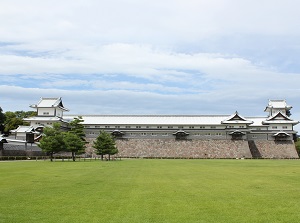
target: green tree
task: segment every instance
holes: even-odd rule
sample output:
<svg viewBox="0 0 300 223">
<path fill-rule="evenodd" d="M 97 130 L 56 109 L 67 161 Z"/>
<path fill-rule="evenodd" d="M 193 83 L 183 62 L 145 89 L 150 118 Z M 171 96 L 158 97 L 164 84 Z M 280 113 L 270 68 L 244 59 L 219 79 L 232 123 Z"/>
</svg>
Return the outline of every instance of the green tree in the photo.
<svg viewBox="0 0 300 223">
<path fill-rule="evenodd" d="M 70 128 L 70 132 L 75 134 L 82 139 L 82 141 L 86 142 L 85 138 L 84 127 L 82 123 L 84 122 L 84 121 L 81 116 L 78 116 L 78 118 L 74 118 L 74 120 L 72 120 L 69 124 Z"/>
<path fill-rule="evenodd" d="M 299 156 L 300 154 L 300 138 L 297 138 L 297 141 L 295 143 L 296 149 L 298 153 Z"/>
<path fill-rule="evenodd" d="M 4 127 L 5 125 L 4 131 L 8 133 L 11 130 L 18 128 L 19 125 L 23 125 L 23 121 L 22 118 L 17 117 L 15 113 L 15 112 L 14 112 L 9 111 L 5 112 L 5 118 Z"/>
<path fill-rule="evenodd" d="M 5 120 L 5 114 L 4 114 L 2 109 L 0 106 L 0 124 L 3 124 Z"/>
<path fill-rule="evenodd" d="M 8 133 L 11 130 L 18 128 L 18 126 L 23 125 L 29 125 L 29 123 L 24 121 L 23 120 L 23 119 L 28 117 L 35 116 L 36 114 L 36 112 L 32 111 L 26 111 L 28 112 L 22 111 L 18 111 L 14 112 L 8 111 L 4 113 L 5 117 L 4 126 L 5 126 L 4 131 Z"/>
<path fill-rule="evenodd" d="M 61 126 L 59 123 L 55 123 L 54 122 L 53 127 L 45 127 L 43 132 L 43 136 L 39 144 L 38 145 L 42 150 L 50 154 L 50 158 L 52 162 L 53 160 L 53 154 L 64 150 L 65 148 L 64 134 L 63 134 L 61 130 Z"/>
<path fill-rule="evenodd" d="M 2 108 L 0 106 L 0 133 L 3 134 L 4 130 L 5 115 L 3 112 Z"/>
<path fill-rule="evenodd" d="M 101 160 L 103 160 L 103 156 L 107 154 L 109 155 L 109 161 L 110 159 L 110 155 L 113 155 L 119 152 L 116 146 L 115 141 L 112 135 L 104 131 L 101 131 L 99 135 L 94 142 L 93 147 L 97 150 L 97 154 L 100 155 L 101 155 Z"/>
<path fill-rule="evenodd" d="M 72 160 L 75 161 L 75 154 L 78 153 L 83 153 L 85 148 L 85 141 L 84 141 L 77 135 L 71 132 L 64 132 L 64 142 L 66 150 L 72 153 Z"/>
<path fill-rule="evenodd" d="M 37 114 L 37 112 L 33 111 L 18 111 L 14 112 L 17 118 L 21 118 L 22 119 L 34 116 L 38 115 Z"/>
<path fill-rule="evenodd" d="M 82 123 L 85 121 L 82 118 L 82 116 L 78 116 L 78 118 L 74 118 L 69 124 L 70 130 L 69 132 L 65 134 L 65 141 L 67 149 L 67 151 L 73 152 L 72 153 L 72 158 L 74 162 L 75 160 L 75 153 L 83 153 L 85 149 L 85 144 L 87 143 L 85 139 L 84 127 Z M 74 141 L 73 143 L 72 141 L 72 137 Z M 81 141 L 81 142 L 78 140 L 79 138 Z"/>
</svg>

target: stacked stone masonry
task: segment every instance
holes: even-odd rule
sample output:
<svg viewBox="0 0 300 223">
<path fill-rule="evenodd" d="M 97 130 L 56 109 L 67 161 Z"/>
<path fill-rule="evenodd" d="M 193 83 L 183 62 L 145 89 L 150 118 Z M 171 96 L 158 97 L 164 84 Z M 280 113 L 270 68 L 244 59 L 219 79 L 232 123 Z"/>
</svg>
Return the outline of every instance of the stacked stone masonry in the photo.
<svg viewBox="0 0 300 223">
<path fill-rule="evenodd" d="M 273 158 L 277 159 L 290 158 L 299 158 L 293 141 L 280 141 L 258 140 L 253 141 L 241 140 L 186 140 L 164 139 L 120 139 L 116 141 L 119 152 L 117 156 L 124 157 L 149 158 Z M 12 156 L 17 155 L 21 156 L 46 155 L 35 145 L 28 145 L 26 150 L 24 145 L 16 145 L 8 143 L 9 144 L 4 144 L 4 149 L 1 151 L 3 156 Z M 89 156 L 96 155 L 92 146 L 95 139 L 89 138 L 86 151 L 86 155 Z"/>
<path fill-rule="evenodd" d="M 248 142 L 242 140 L 238 141 L 224 140 L 176 140 L 172 139 L 168 140 L 156 139 L 146 139 L 142 140 L 138 139 L 130 139 L 126 140 L 117 140 L 117 144 L 119 151 L 119 155 L 123 157 L 152 157 L 175 158 L 251 158 L 252 156 L 249 149 Z"/>
<path fill-rule="evenodd" d="M 293 141 L 277 142 L 276 141 L 260 140 L 250 142 L 246 140 L 186 140 L 164 139 L 120 139 L 115 141 L 119 151 L 118 156 L 123 157 L 150 158 L 277 158 L 281 159 L 288 158 L 299 158 Z M 87 140 L 90 142 L 87 146 L 87 153 L 91 154 L 93 151 L 92 145 L 93 139 Z M 253 151 L 253 147 L 256 152 L 255 154 Z"/>
<path fill-rule="evenodd" d="M 255 158 L 299 158 L 299 157 L 295 148 L 295 146 L 294 142 L 290 140 L 288 141 L 275 141 L 261 140 L 257 140 L 255 141 L 249 142 L 249 144 L 251 151 L 255 150 L 257 152 L 252 156 Z"/>
</svg>

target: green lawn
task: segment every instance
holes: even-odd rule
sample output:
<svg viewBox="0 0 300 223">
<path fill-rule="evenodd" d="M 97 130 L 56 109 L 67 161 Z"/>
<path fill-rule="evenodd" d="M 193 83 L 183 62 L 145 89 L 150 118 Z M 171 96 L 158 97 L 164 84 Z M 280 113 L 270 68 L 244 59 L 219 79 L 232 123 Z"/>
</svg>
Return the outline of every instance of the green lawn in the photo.
<svg viewBox="0 0 300 223">
<path fill-rule="evenodd" d="M 277 222 L 298 223 L 300 218 L 300 160 L 140 160 L 128 160 L 105 162 L 96 161 L 90 162 L 59 162 L 39 161 L 22 161 L 0 162 L 0 222 L 106 222 L 124 222 L 133 223 L 154 222 L 177 223 L 188 222 L 226 222 L 231 223 L 252 222 L 273 223 Z"/>
</svg>

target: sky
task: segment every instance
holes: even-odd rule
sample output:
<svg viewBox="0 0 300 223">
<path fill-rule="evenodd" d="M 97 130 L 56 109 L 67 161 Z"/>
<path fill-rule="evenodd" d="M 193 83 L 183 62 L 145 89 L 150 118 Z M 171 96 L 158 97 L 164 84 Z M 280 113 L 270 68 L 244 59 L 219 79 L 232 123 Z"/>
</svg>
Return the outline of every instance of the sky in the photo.
<svg viewBox="0 0 300 223">
<path fill-rule="evenodd" d="M 300 1 L 294 0 L 150 0 L 0 0 L 0 106 L 4 111 L 31 110 L 28 105 L 37 103 L 41 97 L 62 97 L 64 106 L 71 110 L 69 114 L 202 114 L 233 114 L 236 110 L 243 116 L 265 116 L 264 110 L 270 99 L 286 99 L 287 103 L 293 106 L 291 119 L 300 120 L 300 107 L 299 103 L 300 87 Z"/>
</svg>

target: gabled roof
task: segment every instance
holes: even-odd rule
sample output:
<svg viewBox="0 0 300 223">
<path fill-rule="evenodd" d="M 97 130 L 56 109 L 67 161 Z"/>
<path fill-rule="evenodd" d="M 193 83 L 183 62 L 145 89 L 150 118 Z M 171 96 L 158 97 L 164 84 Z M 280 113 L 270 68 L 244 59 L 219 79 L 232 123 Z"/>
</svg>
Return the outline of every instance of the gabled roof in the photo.
<svg viewBox="0 0 300 223">
<path fill-rule="evenodd" d="M 8 143 L 6 139 L 7 138 L 3 138 L 0 134 L 0 142 L 3 143 Z"/>
<path fill-rule="evenodd" d="M 247 134 L 239 130 L 235 130 L 235 131 L 229 133 L 229 135 L 244 135 Z"/>
<path fill-rule="evenodd" d="M 115 136 L 121 136 L 125 134 L 119 130 L 115 130 L 110 133 Z"/>
<path fill-rule="evenodd" d="M 189 133 L 183 130 L 179 130 L 174 133 L 173 134 L 173 135 L 180 136 L 184 136 L 189 135 Z"/>
<path fill-rule="evenodd" d="M 276 133 L 272 136 L 277 137 L 286 137 L 291 136 L 289 134 L 283 131 L 281 131 Z"/>
<path fill-rule="evenodd" d="M 268 106 L 266 107 L 265 111 L 267 112 L 271 111 L 269 110 L 273 108 L 278 109 L 280 109 L 285 108 L 283 109 L 289 110 L 293 107 L 289 105 L 287 105 L 286 100 L 269 100 Z"/>
<path fill-rule="evenodd" d="M 237 111 L 235 113 L 226 119 L 221 122 L 223 124 L 236 124 L 234 123 L 243 124 L 253 124 L 253 121 L 248 120 L 242 116 L 239 115 Z"/>
<path fill-rule="evenodd" d="M 19 126 L 17 129 L 13 130 L 11 130 L 11 132 L 20 133 L 33 132 L 34 130 L 33 126 Z"/>
<path fill-rule="evenodd" d="M 62 101 L 61 97 L 57 98 L 44 98 L 42 97 L 39 102 L 35 105 L 30 105 L 30 107 L 35 108 L 41 108 L 58 107 L 62 109 L 62 110 L 69 111 L 68 109 L 64 107 Z"/>
<path fill-rule="evenodd" d="M 295 121 L 291 119 L 287 116 L 281 113 L 283 112 L 280 111 L 278 112 L 274 115 L 268 118 L 264 121 L 263 120 L 262 124 L 279 124 L 277 123 L 282 124 L 286 123 L 289 124 L 297 124 L 300 122 L 296 121 Z"/>
</svg>

